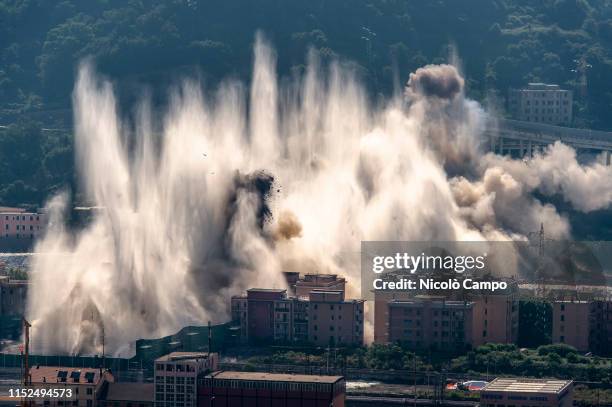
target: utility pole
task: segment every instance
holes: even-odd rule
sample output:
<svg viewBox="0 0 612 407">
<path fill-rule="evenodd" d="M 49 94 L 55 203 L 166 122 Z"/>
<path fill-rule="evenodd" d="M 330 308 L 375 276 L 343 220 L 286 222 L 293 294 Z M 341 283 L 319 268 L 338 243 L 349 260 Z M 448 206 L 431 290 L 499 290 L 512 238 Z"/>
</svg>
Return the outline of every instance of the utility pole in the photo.
<svg viewBox="0 0 612 407">
<path fill-rule="evenodd" d="M 101 367 L 100 371 L 100 375 L 101 377 L 105 368 L 105 332 L 104 323 L 105 322 L 101 321 L 101 336 L 102 350 Z"/>
<path fill-rule="evenodd" d="M 416 354 L 417 353 L 413 354 L 413 365 L 414 385 L 414 407 L 416 407 L 417 403 L 417 384 L 416 369 L 417 365 Z"/>
<path fill-rule="evenodd" d="M 208 321 L 208 353 L 209 363 L 210 361 L 211 350 L 212 342 L 212 336 L 211 325 L 211 321 Z"/>
<path fill-rule="evenodd" d="M 24 332 L 25 342 L 24 350 L 23 367 L 24 365 L 23 374 L 23 383 L 24 387 L 31 385 L 31 376 L 29 372 L 29 351 L 30 333 L 29 329 L 32 325 L 24 318 L 22 318 Z M 21 406 L 28 406 L 31 404 L 27 399 L 22 401 Z"/>
</svg>

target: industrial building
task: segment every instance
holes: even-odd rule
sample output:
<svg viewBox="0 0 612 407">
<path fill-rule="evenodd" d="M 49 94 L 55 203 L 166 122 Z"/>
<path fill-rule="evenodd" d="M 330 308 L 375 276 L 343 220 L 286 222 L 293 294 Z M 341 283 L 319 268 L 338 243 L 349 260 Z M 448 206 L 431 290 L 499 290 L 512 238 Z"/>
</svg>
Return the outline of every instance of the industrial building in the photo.
<svg viewBox="0 0 612 407">
<path fill-rule="evenodd" d="M 509 406 L 520 407 L 571 407 L 573 404 L 573 382 L 564 380 L 544 379 L 504 378 L 497 378 L 485 386 L 481 391 L 480 402 L 480 406 L 485 407 L 505 407 Z"/>
<path fill-rule="evenodd" d="M 307 407 L 345 407 L 346 382 L 343 376 L 325 376 L 290 374 L 279 374 L 255 372 L 240 372 L 218 371 L 205 376 L 198 384 L 198 405 L 203 407 L 216 406 L 261 406 L 292 407 L 296 406 Z"/>
</svg>

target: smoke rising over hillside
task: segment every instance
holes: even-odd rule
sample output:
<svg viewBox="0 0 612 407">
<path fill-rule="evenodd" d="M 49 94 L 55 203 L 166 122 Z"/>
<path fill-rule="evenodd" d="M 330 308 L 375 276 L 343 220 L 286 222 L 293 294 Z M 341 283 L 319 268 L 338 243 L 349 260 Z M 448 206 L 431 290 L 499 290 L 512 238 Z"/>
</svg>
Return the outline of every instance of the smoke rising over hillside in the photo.
<svg viewBox="0 0 612 407">
<path fill-rule="evenodd" d="M 358 286 L 360 240 L 491 240 L 522 239 L 543 221 L 551 237 L 568 237 L 570 232 L 567 220 L 552 207 L 533 198 L 533 192 L 562 195 L 576 208 L 586 211 L 611 205 L 609 167 L 580 167 L 566 146 L 555 146 L 528 163 L 482 154 L 478 147 L 487 115 L 477 103 L 464 98 L 462 77 L 451 65 L 427 66 L 411 75 L 404 99 L 391 100 L 383 107 L 372 108 L 354 73 L 337 62 L 322 68 L 313 53 L 304 76 L 281 88 L 277 82 L 274 51 L 259 37 L 255 43 L 253 83 L 248 95 L 242 84 L 230 81 L 221 85 L 213 96 L 206 99 L 197 83 L 187 81 L 174 93 L 171 105 L 160 123 L 143 102 L 133 128 L 119 118 L 112 86 L 86 63 L 80 69 L 74 92 L 77 156 L 80 175 L 86 196 L 93 204 L 104 207 L 84 230 L 73 236 L 63 228 L 62 213 L 69 199 L 58 195 L 47 205 L 53 222 L 36 250 L 56 255 L 36 257 L 27 317 L 33 322 L 33 347 L 36 352 L 100 353 L 102 324 L 105 332 L 107 352 L 126 355 L 129 343 L 140 337 L 154 337 L 171 333 L 186 325 L 227 321 L 230 296 L 250 287 L 284 287 L 281 270 L 340 273 L 348 277 L 353 290 Z M 137 135 L 137 147 L 127 150 L 124 135 L 131 130 Z M 151 129 L 160 124 L 163 132 L 161 145 L 155 142 Z M 585 179 L 597 181 L 584 187 Z"/>
</svg>

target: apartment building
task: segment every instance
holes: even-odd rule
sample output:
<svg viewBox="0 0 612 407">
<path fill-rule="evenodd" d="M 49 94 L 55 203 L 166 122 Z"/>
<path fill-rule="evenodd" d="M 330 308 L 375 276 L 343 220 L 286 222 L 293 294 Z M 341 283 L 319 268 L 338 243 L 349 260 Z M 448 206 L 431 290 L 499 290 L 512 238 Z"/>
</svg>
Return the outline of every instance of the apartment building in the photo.
<svg viewBox="0 0 612 407">
<path fill-rule="evenodd" d="M 346 380 L 341 376 L 330 376 L 287 374 L 279 374 L 256 372 L 243 372 L 219 371 L 207 375 L 198 383 L 198 405 L 202 407 L 219 406 L 265 406 L 286 407 L 303 406 L 320 407 L 345 407 Z"/>
<path fill-rule="evenodd" d="M 520 407 L 571 407 L 573 404 L 573 381 L 546 379 L 497 378 L 485 386 L 481 391 L 480 402 L 480 406 L 485 407 L 505 407 L 509 406 Z"/>
<path fill-rule="evenodd" d="M 24 315 L 27 299 L 27 295 L 29 284 L 28 280 L 14 280 L 4 276 L 0 276 L 0 315 Z"/>
<path fill-rule="evenodd" d="M 488 294 L 484 293 L 471 296 L 470 299 L 474 304 L 473 310 L 472 343 L 474 347 L 480 346 L 486 343 L 516 343 L 518 338 L 519 316 L 519 302 L 517 296 L 513 293 Z"/>
<path fill-rule="evenodd" d="M 234 296 L 231 300 L 231 312 L 234 327 L 240 331 L 240 341 L 244 343 L 264 344 L 266 343 L 309 342 L 327 346 L 331 344 L 363 344 L 363 300 L 345 300 L 343 290 L 310 290 L 308 297 L 288 297 L 285 289 L 267 289 L 253 288 L 248 290 L 245 296 Z"/>
<path fill-rule="evenodd" d="M 459 312 L 455 313 L 456 324 L 464 324 L 466 331 L 464 339 L 466 344 L 475 347 L 488 343 L 517 343 L 519 326 L 518 298 L 515 292 L 512 288 L 506 292 L 495 294 L 484 292 L 478 292 L 463 296 L 433 295 L 412 295 L 405 292 L 379 291 L 375 292 L 374 305 L 374 342 L 383 344 L 393 342 L 398 340 L 415 342 L 417 338 L 413 337 L 409 338 L 405 335 L 417 335 L 407 325 L 406 320 L 411 320 L 410 324 L 416 324 L 413 318 L 407 318 L 403 317 L 404 312 L 411 312 L 416 316 L 416 309 L 420 307 L 428 307 L 427 303 L 433 303 L 437 307 L 452 304 L 466 304 L 463 313 Z M 435 345 L 440 346 L 439 337 L 432 336 L 425 341 L 421 340 L 421 346 Z M 453 305 L 458 308 L 463 305 Z"/>
<path fill-rule="evenodd" d="M 65 389 L 70 391 L 70 393 L 65 393 L 65 398 L 48 398 L 35 401 L 35 405 L 46 406 L 53 406 L 70 405 L 82 407 L 95 407 L 105 386 L 115 381 L 110 371 L 94 368 L 80 368 L 49 366 L 35 366 L 29 369 L 31 383 L 35 388 L 56 389 Z"/>
<path fill-rule="evenodd" d="M 589 351 L 603 355 L 610 354 L 612 345 L 612 301 L 594 300 L 590 301 L 555 301 L 552 305 L 552 343 L 564 343 L 572 346 L 583 353 Z"/>
<path fill-rule="evenodd" d="M 46 215 L 38 212 L 28 212 L 20 208 L 14 208 L 0 207 L 0 237 L 6 238 L 29 239 L 34 239 L 44 231 L 44 227 L 46 223 Z"/>
<path fill-rule="evenodd" d="M 283 289 L 252 288 L 247 290 L 246 296 L 238 296 L 232 297 L 232 316 L 239 319 L 234 319 L 242 329 L 241 338 L 242 342 L 259 343 L 265 343 L 270 341 L 287 342 L 294 340 L 293 330 L 293 322 L 294 299 L 287 296 L 287 291 Z"/>
<path fill-rule="evenodd" d="M 310 292 L 309 298 L 308 339 L 310 343 L 322 346 L 363 345 L 364 321 L 364 300 L 345 300 L 344 295 L 344 291 L 338 290 L 314 290 Z"/>
<path fill-rule="evenodd" d="M 418 296 L 411 300 L 392 300 L 388 302 L 389 333 L 388 338 L 389 342 L 401 342 L 413 349 L 430 349 L 461 350 L 472 344 L 473 302 L 448 300 L 440 296 Z"/>
<path fill-rule="evenodd" d="M 518 89 L 513 89 L 509 90 L 508 109 L 514 119 L 522 121 L 544 123 L 554 125 L 570 125 L 572 122 L 572 103 L 573 97 L 571 91 L 562 89 L 557 85 L 553 84 L 535 83 L 529 83 L 526 88 Z"/>
<path fill-rule="evenodd" d="M 155 390 L 155 405 L 159 407 L 185 407 L 196 406 L 197 402 L 197 380 L 199 376 L 211 371 L 217 370 L 218 362 L 218 353 L 173 352 L 155 360 L 155 374 L 154 378 Z"/>
</svg>

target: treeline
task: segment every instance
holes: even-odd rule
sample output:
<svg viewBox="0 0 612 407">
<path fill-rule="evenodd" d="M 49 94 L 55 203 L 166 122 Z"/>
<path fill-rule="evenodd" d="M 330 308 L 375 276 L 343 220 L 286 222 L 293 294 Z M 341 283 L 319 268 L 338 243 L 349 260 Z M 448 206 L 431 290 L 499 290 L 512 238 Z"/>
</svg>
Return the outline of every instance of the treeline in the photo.
<svg viewBox="0 0 612 407">
<path fill-rule="evenodd" d="M 185 75 L 196 76 L 211 86 L 227 76 L 249 81 L 252 58 L 252 45 L 256 30 L 262 30 L 277 49 L 279 74 L 287 76 L 303 71 L 308 50 L 314 47 L 324 61 L 334 58 L 349 60 L 373 94 L 388 95 L 407 81 L 408 74 L 424 64 L 446 62 L 454 47 L 461 59 L 469 96 L 503 109 L 503 101 L 508 89 L 533 81 L 553 82 L 575 91 L 576 125 L 612 130 L 612 84 L 612 0 L 449 0 L 427 1 L 388 0 L 320 0 L 304 1 L 260 0 L 165 0 L 154 2 L 138 0 L 95 0 L 84 2 L 73 0 L 0 0 L 0 126 L 16 124 L 8 129 L 0 127 L 0 205 L 24 204 L 41 205 L 50 192 L 73 183 L 72 137 L 64 132 L 42 132 L 40 127 L 71 129 L 70 103 L 75 70 L 80 60 L 93 56 L 99 69 L 117 81 L 122 105 L 129 106 L 145 87 L 151 93 L 154 103 L 163 104 L 168 86 Z"/>
<path fill-rule="evenodd" d="M 4 118 L 16 113 L 66 108 L 69 104 L 75 66 L 83 58 L 93 55 L 102 71 L 131 84 L 169 84 L 180 74 L 200 72 L 211 82 L 226 76 L 248 77 L 251 59 L 251 47 L 256 29 L 262 29 L 278 49 L 280 72 L 287 75 L 302 69 L 307 51 L 312 46 L 324 57 L 338 57 L 352 60 L 373 91 L 389 93 L 395 83 L 404 83 L 409 72 L 424 64 L 448 60 L 449 44 L 454 45 L 463 61 L 470 94 L 483 100 L 490 90 L 504 96 L 508 88 L 534 81 L 554 82 L 578 91 L 577 111 L 583 125 L 612 129 L 612 117 L 608 112 L 612 97 L 609 80 L 612 75 L 612 8 L 611 0 L 447 0 L 431 1 L 375 0 L 250 1 L 246 0 L 167 0 L 159 2 L 110 0 L 80 2 L 73 0 L 0 0 L 0 103 Z M 588 81 L 582 85 L 583 72 Z"/>
<path fill-rule="evenodd" d="M 492 375 L 511 375 L 533 377 L 553 377 L 585 381 L 601 382 L 612 385 L 612 359 L 582 356 L 571 346 L 560 344 L 540 346 L 536 349 L 521 349 L 512 344 L 489 344 L 479 347 L 463 356 L 454 359 L 451 363 L 451 370 L 455 372 L 477 373 L 481 374 L 487 372 Z"/>
<path fill-rule="evenodd" d="M 34 209 L 43 204 L 49 196 L 63 188 L 69 188 L 73 189 L 74 171 L 73 145 L 72 136 L 68 133 L 53 131 L 44 131 L 40 123 L 26 121 L 11 125 L 4 129 L 0 129 L 0 195 L 0 205 L 7 206 L 24 206 L 30 209 Z"/>
<path fill-rule="evenodd" d="M 520 348 L 513 344 L 487 344 L 471 350 L 460 356 L 442 356 L 428 352 L 415 353 L 402 344 L 373 344 L 368 346 L 303 352 L 287 351 L 280 351 L 265 355 L 252 356 L 246 361 L 254 370 L 257 365 L 281 365 L 322 366 L 385 370 L 415 370 L 422 372 L 435 372 L 445 371 L 453 373 L 465 373 L 467 377 L 515 376 L 528 377 L 553 377 L 583 381 L 601 382 L 607 385 L 612 385 L 612 359 L 582 355 L 574 348 L 566 344 L 544 345 L 534 349 Z"/>
</svg>

